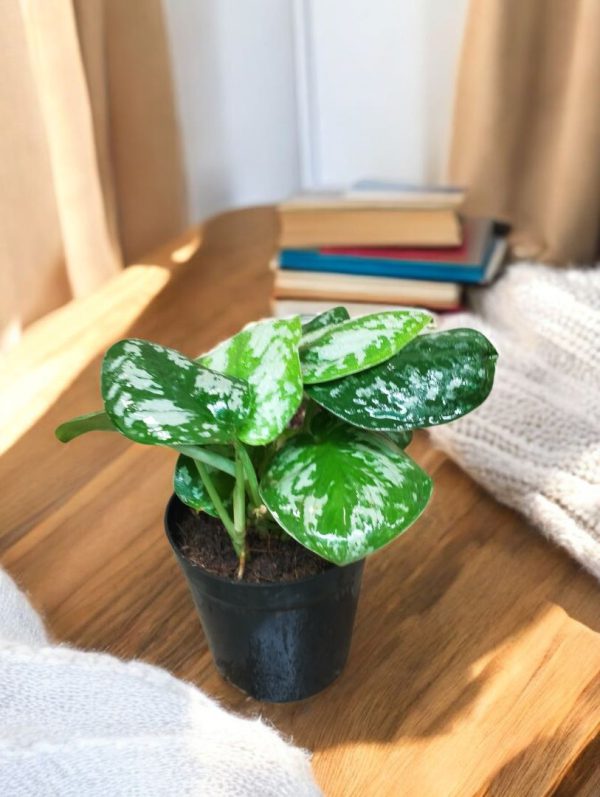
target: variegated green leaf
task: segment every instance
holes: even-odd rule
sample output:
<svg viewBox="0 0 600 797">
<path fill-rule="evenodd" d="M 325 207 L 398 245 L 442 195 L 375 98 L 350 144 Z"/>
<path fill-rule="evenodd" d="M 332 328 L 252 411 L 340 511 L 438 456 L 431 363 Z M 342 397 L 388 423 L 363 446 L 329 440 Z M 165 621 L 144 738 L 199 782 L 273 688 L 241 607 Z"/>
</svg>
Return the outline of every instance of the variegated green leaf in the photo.
<svg viewBox="0 0 600 797">
<path fill-rule="evenodd" d="M 331 413 L 360 428 L 395 431 L 432 426 L 452 421 L 471 411 L 483 402 L 492 388 L 497 352 L 485 336 L 473 329 L 456 329 L 418 336 L 391 359 L 373 368 L 334 382 L 307 387 L 308 394 Z"/>
<path fill-rule="evenodd" d="M 233 337 L 223 342 L 210 352 L 199 359 L 201 363 L 214 370 L 233 377 L 240 377 L 248 381 L 253 389 L 255 397 L 254 407 L 239 431 L 239 439 L 251 445 L 262 445 L 271 442 L 285 429 L 301 403 L 303 392 L 302 378 L 297 347 L 301 336 L 301 324 L 298 316 L 289 319 L 265 320 L 250 324 Z"/>
<path fill-rule="evenodd" d="M 247 383 L 208 370 L 176 351 L 144 340 L 128 339 L 114 344 L 106 353 L 102 366 L 101 387 L 107 413 L 115 425 L 125 436 L 139 443 L 166 445 L 182 445 L 209 442 L 228 442 L 237 437 L 238 430 L 250 413 L 252 406 L 251 390 Z"/>
<path fill-rule="evenodd" d="M 261 481 L 260 490 L 264 503 L 280 525 L 301 544 L 335 564 L 344 565 L 362 558 L 390 542 L 409 526 L 422 512 L 430 497 L 432 486 L 429 476 L 403 452 L 394 450 L 382 440 L 383 436 L 355 428 L 331 419 L 321 418 L 310 426 L 317 429 L 315 434 L 301 434 L 288 440 L 271 461 Z"/>
<path fill-rule="evenodd" d="M 346 308 L 342 306 L 336 306 L 316 316 L 309 321 L 302 325 L 302 336 L 301 345 L 307 345 L 322 334 L 327 326 L 336 325 L 345 321 L 349 320 L 350 316 Z"/>
<path fill-rule="evenodd" d="M 326 328 L 324 332 L 307 346 L 301 348 L 302 371 L 305 384 L 312 384 L 326 382 L 368 369 L 392 357 L 432 321 L 431 314 L 418 310 L 398 310 L 377 313 L 354 319 Z"/>
<path fill-rule="evenodd" d="M 182 502 L 188 506 L 198 511 L 203 511 L 215 517 L 219 517 L 218 513 L 207 492 L 193 460 L 185 455 L 180 455 L 176 464 L 173 483 L 175 492 Z M 223 501 L 225 508 L 229 510 L 231 506 L 233 486 L 235 482 L 234 478 L 227 474 L 210 466 L 205 465 L 216 489 Z"/>
<path fill-rule="evenodd" d="M 55 435 L 61 442 L 65 443 L 81 435 L 91 431 L 118 431 L 104 410 L 101 410 L 76 417 L 58 426 L 55 431 Z"/>
</svg>

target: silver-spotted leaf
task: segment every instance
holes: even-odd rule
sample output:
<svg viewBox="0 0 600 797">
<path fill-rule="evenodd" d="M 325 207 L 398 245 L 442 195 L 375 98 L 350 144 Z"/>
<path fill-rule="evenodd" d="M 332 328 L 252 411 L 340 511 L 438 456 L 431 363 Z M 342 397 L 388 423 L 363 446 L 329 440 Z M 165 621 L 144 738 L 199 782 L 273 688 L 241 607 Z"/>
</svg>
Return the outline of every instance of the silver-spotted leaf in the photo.
<svg viewBox="0 0 600 797">
<path fill-rule="evenodd" d="M 193 460 L 188 456 L 180 455 L 176 464 L 173 482 L 175 492 L 182 502 L 193 509 L 199 511 L 203 511 L 215 517 L 219 517 L 217 510 L 207 492 Z M 208 465 L 204 465 L 226 509 L 230 508 L 232 501 L 232 493 L 235 480 L 229 475 Z"/>
<path fill-rule="evenodd" d="M 304 383 L 311 384 L 326 382 L 368 369 L 392 357 L 432 321 L 431 314 L 418 310 L 398 310 L 377 313 L 349 320 L 334 326 L 326 327 L 324 333 L 307 345 L 302 347 L 300 353 Z"/>
<path fill-rule="evenodd" d="M 265 320 L 250 324 L 233 337 L 223 342 L 210 352 L 200 358 L 199 362 L 214 370 L 233 377 L 246 379 L 253 389 L 255 400 L 252 410 L 239 430 L 239 439 L 250 445 L 264 445 L 274 440 L 285 429 L 300 405 L 303 394 L 303 387 L 298 350 L 301 334 L 300 317 L 296 316 L 288 319 Z"/>
<path fill-rule="evenodd" d="M 229 442 L 237 437 L 238 430 L 250 413 L 252 405 L 251 388 L 244 381 L 228 377 L 203 367 L 176 351 L 144 340 L 126 339 L 115 344 L 107 351 L 102 364 L 101 388 L 107 414 L 121 433 L 138 443 L 166 445 L 181 445 L 211 442 Z"/>
<path fill-rule="evenodd" d="M 369 370 L 326 384 L 307 387 L 308 394 L 318 403 L 336 416 L 358 427 L 386 431 L 397 431 L 432 426 L 452 421 L 470 412 L 484 401 L 492 388 L 497 357 L 497 352 L 485 336 L 473 329 L 457 329 L 418 336 L 392 358 Z"/>
<path fill-rule="evenodd" d="M 342 306 L 335 306 L 317 315 L 309 321 L 302 325 L 302 336 L 301 345 L 307 345 L 322 334 L 328 326 L 339 324 L 350 319 L 350 316 L 346 308 Z"/>
<path fill-rule="evenodd" d="M 378 435 L 337 422 L 329 425 L 320 422 L 320 434 L 301 434 L 288 440 L 271 461 L 261 481 L 260 490 L 263 501 L 282 528 L 301 544 L 327 560 L 339 565 L 344 565 L 360 559 L 387 544 L 405 530 L 423 511 L 431 494 L 432 484 L 428 475 L 404 453 L 384 444 Z"/>
<path fill-rule="evenodd" d="M 66 443 L 81 435 L 91 431 L 119 431 L 113 423 L 105 411 L 101 410 L 76 417 L 59 425 L 55 431 L 55 435 L 61 442 Z"/>
</svg>

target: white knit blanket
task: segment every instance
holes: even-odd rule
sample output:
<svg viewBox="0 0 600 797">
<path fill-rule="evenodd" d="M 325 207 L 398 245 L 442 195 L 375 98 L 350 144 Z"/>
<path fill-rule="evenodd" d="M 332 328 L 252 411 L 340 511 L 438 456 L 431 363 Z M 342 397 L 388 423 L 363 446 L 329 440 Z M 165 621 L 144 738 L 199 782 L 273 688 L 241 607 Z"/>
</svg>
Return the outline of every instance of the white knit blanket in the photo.
<svg viewBox="0 0 600 797">
<path fill-rule="evenodd" d="M 488 400 L 473 413 L 449 425 L 432 430 L 432 439 L 499 500 L 519 510 L 549 538 L 563 547 L 587 569 L 600 579 L 600 268 L 561 269 L 535 264 L 514 264 L 493 287 L 472 292 L 474 312 L 444 319 L 442 327 L 473 326 L 488 335 L 500 353 L 494 387 Z"/>
<path fill-rule="evenodd" d="M 137 662 L 125 662 L 108 655 L 85 652 L 49 643 L 41 620 L 7 574 L 0 570 L 0 795 L 14 797 L 182 797 L 189 795 L 212 797 L 317 797 L 320 793 L 313 780 L 307 754 L 289 745 L 262 721 L 236 718 L 195 688 L 154 667 Z"/>
</svg>

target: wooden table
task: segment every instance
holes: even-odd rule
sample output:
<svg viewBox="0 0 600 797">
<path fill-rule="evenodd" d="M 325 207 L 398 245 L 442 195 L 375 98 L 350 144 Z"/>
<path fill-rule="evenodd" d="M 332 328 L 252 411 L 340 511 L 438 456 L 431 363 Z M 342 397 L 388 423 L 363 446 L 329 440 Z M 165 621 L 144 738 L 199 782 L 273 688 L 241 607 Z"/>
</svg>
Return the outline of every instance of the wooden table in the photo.
<svg viewBox="0 0 600 797">
<path fill-rule="evenodd" d="M 573 561 L 549 544 L 514 513 L 496 503 L 419 433 L 410 453 L 433 475 L 436 487 L 430 508 L 408 534 L 368 561 L 349 664 L 339 681 L 324 693 L 300 704 L 278 706 L 258 705 L 223 682 L 215 672 L 185 584 L 162 533 L 162 512 L 169 493 L 173 458 L 168 451 L 131 445 L 113 435 L 93 434 L 62 447 L 51 434 L 59 420 L 99 407 L 98 373 L 101 352 L 115 337 L 132 335 L 150 338 L 192 355 L 206 349 L 247 321 L 267 314 L 270 279 L 267 263 L 275 248 L 276 226 L 273 210 L 262 208 L 226 214 L 204 225 L 201 247 L 171 246 L 107 286 L 100 296 L 74 304 L 34 328 L 20 351 L 5 361 L 4 387 L 13 391 L 11 412 L 3 416 L 4 430 L 21 434 L 0 460 L 2 562 L 28 591 L 57 639 L 154 663 L 192 681 L 236 711 L 264 715 L 299 744 L 313 751 L 317 778 L 328 796 L 470 797 L 474 795 L 599 795 L 600 787 L 598 730 L 600 711 L 600 588 Z"/>
</svg>

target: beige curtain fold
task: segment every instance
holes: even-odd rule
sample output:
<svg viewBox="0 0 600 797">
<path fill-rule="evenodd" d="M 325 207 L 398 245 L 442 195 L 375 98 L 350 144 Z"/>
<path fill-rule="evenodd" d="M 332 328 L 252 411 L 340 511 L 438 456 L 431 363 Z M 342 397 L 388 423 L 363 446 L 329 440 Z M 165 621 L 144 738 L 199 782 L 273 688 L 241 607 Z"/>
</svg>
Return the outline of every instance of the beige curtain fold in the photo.
<svg viewBox="0 0 600 797">
<path fill-rule="evenodd" d="M 561 264 L 573 262 L 590 263 L 597 259 L 600 236 L 600 2 L 596 0 L 470 0 L 457 86 L 449 179 L 468 186 L 467 210 L 474 214 L 491 215 L 513 223 L 513 243 L 516 254 Z"/>
<path fill-rule="evenodd" d="M 129 263 L 180 232 L 186 220 L 186 205 L 182 152 L 176 115 L 169 49 L 161 0 L 74 0 L 84 65 L 88 81 L 100 169 L 106 196 L 113 196 L 118 230 L 125 262 Z"/>
<path fill-rule="evenodd" d="M 125 265 L 180 231 L 186 223 L 184 182 L 166 36 L 160 1 L 124 2 L 117 0 L 0 0 L 2 19 L 0 33 L 0 350 L 13 344 L 27 324 L 74 297 L 86 296 Z"/>
</svg>

